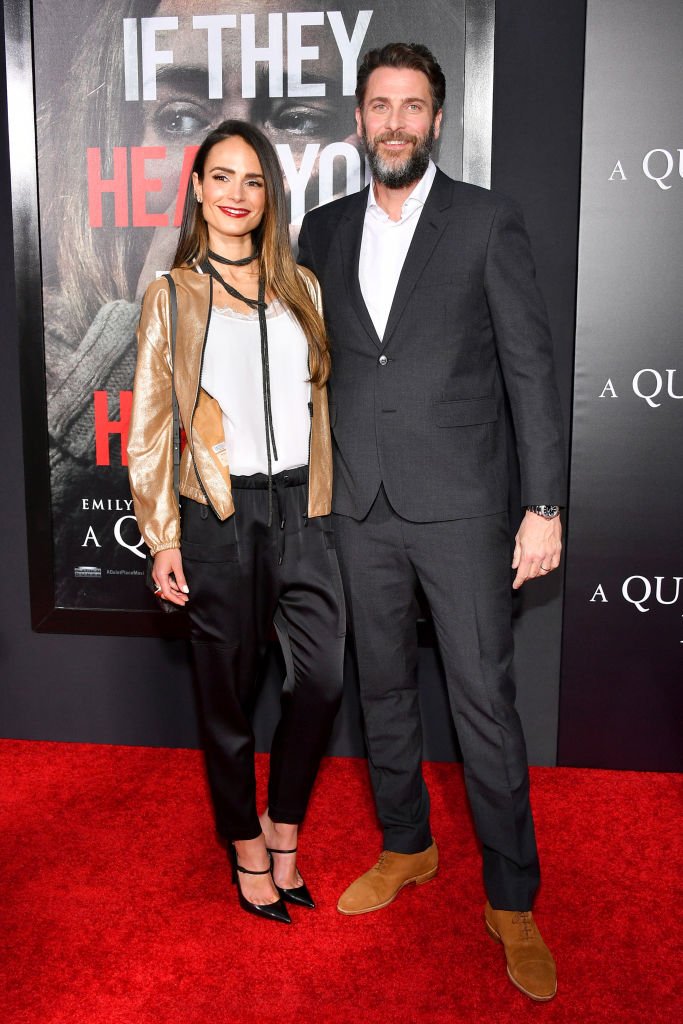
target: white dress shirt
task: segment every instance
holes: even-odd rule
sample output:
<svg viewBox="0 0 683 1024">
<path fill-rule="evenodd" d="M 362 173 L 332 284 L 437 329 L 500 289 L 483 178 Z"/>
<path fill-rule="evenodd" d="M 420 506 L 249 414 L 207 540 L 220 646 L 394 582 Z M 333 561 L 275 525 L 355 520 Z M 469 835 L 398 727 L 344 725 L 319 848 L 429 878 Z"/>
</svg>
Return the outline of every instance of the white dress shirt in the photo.
<svg viewBox="0 0 683 1024">
<path fill-rule="evenodd" d="M 359 279 L 362 295 L 378 336 L 382 340 L 402 268 L 422 211 L 436 174 L 436 165 L 430 160 L 426 172 L 403 203 L 400 220 L 394 222 L 378 204 L 374 192 L 374 181 L 370 186 L 361 244 L 359 267 Z"/>
<path fill-rule="evenodd" d="M 214 306 L 211 314 L 202 368 L 201 387 L 219 402 L 223 417 L 225 444 L 214 451 L 234 476 L 268 472 L 267 460 L 259 322 L 257 312 L 243 314 L 228 308 L 220 309 Z M 308 464 L 310 421 L 310 391 L 307 340 L 298 322 L 278 300 L 269 304 L 267 312 L 268 342 L 272 417 L 278 457 L 272 464 L 273 474 Z"/>
</svg>

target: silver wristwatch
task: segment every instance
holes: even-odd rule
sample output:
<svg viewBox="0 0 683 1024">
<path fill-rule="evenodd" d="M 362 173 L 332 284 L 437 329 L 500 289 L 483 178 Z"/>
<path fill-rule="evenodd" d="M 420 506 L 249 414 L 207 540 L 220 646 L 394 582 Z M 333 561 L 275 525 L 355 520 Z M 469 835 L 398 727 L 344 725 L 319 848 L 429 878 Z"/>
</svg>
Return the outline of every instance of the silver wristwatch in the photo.
<svg viewBox="0 0 683 1024">
<path fill-rule="evenodd" d="M 560 507 L 556 505 L 531 505 L 526 506 L 526 510 L 534 513 L 548 520 L 556 518 L 560 512 Z"/>
</svg>

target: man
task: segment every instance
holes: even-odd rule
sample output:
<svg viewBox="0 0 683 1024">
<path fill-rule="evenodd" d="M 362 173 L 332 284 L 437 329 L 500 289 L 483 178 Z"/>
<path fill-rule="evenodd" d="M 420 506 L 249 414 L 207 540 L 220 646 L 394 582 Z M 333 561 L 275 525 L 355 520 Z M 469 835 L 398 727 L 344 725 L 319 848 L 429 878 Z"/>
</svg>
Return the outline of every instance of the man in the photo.
<svg viewBox="0 0 683 1024">
<path fill-rule="evenodd" d="M 350 886 L 338 902 L 342 914 L 362 914 L 388 905 L 407 882 L 425 883 L 437 873 L 438 858 L 429 823 L 429 799 L 421 771 L 422 744 L 416 678 L 416 589 L 421 587 L 431 610 L 463 758 L 468 795 L 483 854 L 487 930 L 504 944 L 510 979 L 533 1000 L 549 1000 L 556 992 L 555 965 L 530 912 L 540 875 L 530 806 L 526 752 L 509 671 L 512 649 L 509 553 L 505 394 L 512 414 L 526 511 L 514 544 L 514 588 L 559 566 L 562 533 L 557 509 L 564 501 L 563 449 L 549 333 L 522 219 L 512 203 L 483 189 L 449 179 L 430 162 L 430 150 L 441 129 L 446 80 L 430 52 L 421 45 L 390 44 L 365 55 L 358 73 L 356 122 L 373 174 L 370 188 L 307 214 L 302 227 L 299 259 L 320 278 L 333 356 L 330 413 L 335 445 L 334 524 L 358 666 L 372 784 L 385 837 L 379 862 Z"/>
</svg>

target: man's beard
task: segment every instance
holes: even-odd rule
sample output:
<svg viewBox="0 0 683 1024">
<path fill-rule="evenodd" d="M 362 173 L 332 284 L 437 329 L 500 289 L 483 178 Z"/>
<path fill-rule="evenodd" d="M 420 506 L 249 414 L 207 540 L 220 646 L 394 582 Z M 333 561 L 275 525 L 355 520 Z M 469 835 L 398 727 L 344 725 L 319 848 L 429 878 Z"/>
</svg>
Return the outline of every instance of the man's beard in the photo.
<svg viewBox="0 0 683 1024">
<path fill-rule="evenodd" d="M 402 131 L 382 133 L 370 141 L 363 125 L 363 140 L 373 179 L 389 189 L 400 189 L 405 188 L 422 178 L 427 169 L 434 140 L 434 122 L 427 133 L 423 138 Z M 391 140 L 404 140 L 415 143 L 411 155 L 401 160 L 386 160 L 379 154 L 379 143 Z"/>
</svg>

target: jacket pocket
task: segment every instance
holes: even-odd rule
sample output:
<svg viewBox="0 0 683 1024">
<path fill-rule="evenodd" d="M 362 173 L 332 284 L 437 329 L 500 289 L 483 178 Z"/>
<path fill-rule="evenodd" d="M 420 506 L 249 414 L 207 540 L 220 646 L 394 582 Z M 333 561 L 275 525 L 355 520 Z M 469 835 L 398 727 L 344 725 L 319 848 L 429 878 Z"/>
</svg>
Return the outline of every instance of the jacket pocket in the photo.
<svg viewBox="0 0 683 1024">
<path fill-rule="evenodd" d="M 493 422 L 498 418 L 495 397 L 490 397 L 435 402 L 434 409 L 434 417 L 436 425 L 440 427 L 451 427 L 468 426 Z"/>
</svg>

